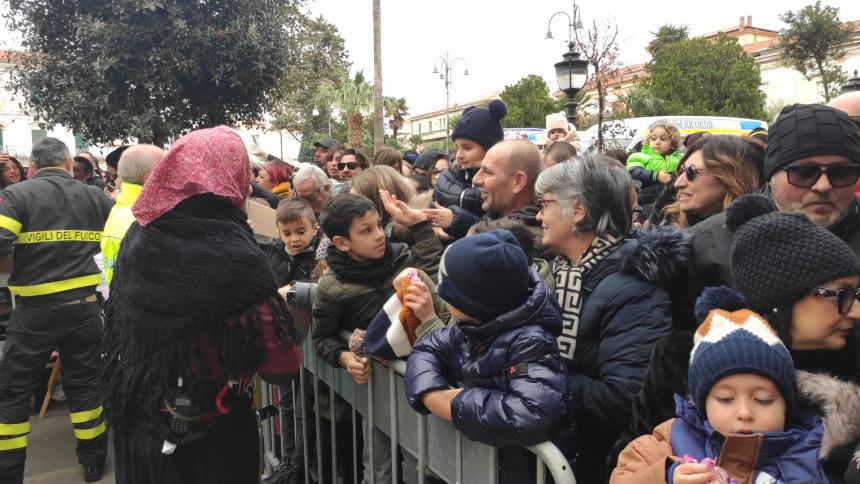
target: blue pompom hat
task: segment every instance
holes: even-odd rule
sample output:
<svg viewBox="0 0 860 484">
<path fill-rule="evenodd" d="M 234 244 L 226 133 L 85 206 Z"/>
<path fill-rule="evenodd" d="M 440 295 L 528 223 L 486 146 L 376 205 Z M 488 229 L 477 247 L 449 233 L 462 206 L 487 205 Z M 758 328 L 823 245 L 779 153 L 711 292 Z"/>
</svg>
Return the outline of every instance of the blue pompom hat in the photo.
<svg viewBox="0 0 860 484">
<path fill-rule="evenodd" d="M 719 379 L 735 374 L 744 373 L 756 374 L 772 381 L 786 401 L 786 422 L 790 421 L 797 399 L 797 389 L 794 364 L 788 350 L 768 323 L 758 314 L 748 309 L 741 309 L 744 299 L 740 294 L 728 288 L 706 288 L 696 303 L 696 313 L 701 316 L 709 306 L 706 317 L 695 333 L 688 375 L 688 389 L 700 415 L 705 419 L 705 401 L 710 390 Z"/>
<path fill-rule="evenodd" d="M 504 102 L 500 100 L 492 100 L 486 108 L 471 106 L 464 109 L 462 116 L 456 125 L 451 135 L 452 140 L 463 138 L 469 139 L 479 144 L 485 151 L 490 149 L 495 144 L 503 139 L 504 133 L 501 122 L 507 113 L 507 108 Z"/>
</svg>

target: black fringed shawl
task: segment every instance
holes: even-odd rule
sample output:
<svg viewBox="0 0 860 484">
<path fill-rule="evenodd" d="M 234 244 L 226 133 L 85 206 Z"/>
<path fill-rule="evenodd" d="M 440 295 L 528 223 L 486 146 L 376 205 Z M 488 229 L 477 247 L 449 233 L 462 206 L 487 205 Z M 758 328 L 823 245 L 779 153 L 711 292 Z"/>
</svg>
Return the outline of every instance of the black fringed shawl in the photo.
<svg viewBox="0 0 860 484">
<path fill-rule="evenodd" d="M 285 347 L 289 346 L 291 319 L 279 297 L 274 273 L 254 239 L 243 212 L 226 201 L 211 195 L 199 195 L 181 202 L 177 207 L 145 227 L 133 223 L 122 243 L 105 311 L 106 331 L 103 351 L 106 355 L 103 380 L 108 418 L 115 424 L 150 417 L 175 395 L 178 376 L 197 393 L 213 388 L 212 381 L 237 380 L 254 372 L 264 358 L 263 335 L 259 324 L 261 311 L 271 315 L 277 338 Z"/>
</svg>

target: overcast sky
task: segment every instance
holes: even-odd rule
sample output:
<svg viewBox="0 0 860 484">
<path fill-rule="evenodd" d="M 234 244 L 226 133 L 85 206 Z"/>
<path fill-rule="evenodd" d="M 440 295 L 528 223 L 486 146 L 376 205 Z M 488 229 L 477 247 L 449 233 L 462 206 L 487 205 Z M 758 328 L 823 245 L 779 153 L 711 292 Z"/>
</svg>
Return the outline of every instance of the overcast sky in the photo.
<svg viewBox="0 0 860 484">
<path fill-rule="evenodd" d="M 555 90 L 554 63 L 559 61 L 567 46 L 567 18 L 560 14 L 551 21 L 554 40 L 545 40 L 548 19 L 557 11 L 572 12 L 572 3 L 559 0 L 381 0 L 382 18 L 382 71 L 384 96 L 406 97 L 412 115 L 445 106 L 444 83 L 432 72 L 437 56 L 463 57 L 467 62 L 470 75 L 463 77 L 463 63 L 452 63 L 451 104 L 470 100 L 489 92 L 497 91 L 529 74 L 541 74 Z M 755 27 L 778 30 L 785 26 L 778 19 L 779 13 L 801 8 L 814 0 L 717 0 L 710 2 L 651 2 L 616 0 L 582 2 L 581 17 L 584 25 L 609 20 L 619 24 L 622 60 L 628 65 L 648 61 L 648 56 L 644 49 L 659 26 L 668 22 L 688 25 L 693 36 L 737 25 L 741 16 L 752 15 Z M 346 43 L 353 70 L 363 69 L 369 78 L 373 78 L 372 0 L 312 0 L 307 7 L 314 14 L 321 15 L 337 26 Z M 842 21 L 860 19 L 860 1 L 822 2 L 839 7 Z"/>
<path fill-rule="evenodd" d="M 445 106 L 444 82 L 432 73 L 437 58 L 449 53 L 451 58 L 460 57 L 466 60 L 471 75 L 463 77 L 463 62 L 452 63 L 451 104 L 468 101 L 493 91 L 498 91 L 529 74 L 540 74 L 555 89 L 554 63 L 559 62 L 567 47 L 567 18 L 560 14 L 551 21 L 555 40 L 545 40 L 548 19 L 557 11 L 572 12 L 572 3 L 560 0 L 381 0 L 382 16 L 382 37 L 383 93 L 388 96 L 405 97 L 413 115 Z M 755 27 L 778 30 L 784 26 L 778 19 L 779 13 L 801 8 L 814 0 L 715 0 L 708 2 L 612 0 L 582 2 L 580 19 L 587 28 L 593 21 L 618 23 L 622 60 L 628 65 L 648 61 L 644 48 L 658 27 L 668 22 L 687 25 L 694 36 L 737 25 L 741 16 L 752 15 Z M 373 79 L 372 0 L 308 0 L 307 9 L 315 15 L 321 15 L 336 25 L 345 40 L 354 71 L 363 69 L 368 78 Z M 830 0 L 823 3 L 838 6 L 843 21 L 860 19 L 860 1 Z M 0 29 L 0 47 L 17 47 L 19 40 L 2 25 Z M 0 0 L 0 11 L 7 8 L 6 0 Z"/>
</svg>

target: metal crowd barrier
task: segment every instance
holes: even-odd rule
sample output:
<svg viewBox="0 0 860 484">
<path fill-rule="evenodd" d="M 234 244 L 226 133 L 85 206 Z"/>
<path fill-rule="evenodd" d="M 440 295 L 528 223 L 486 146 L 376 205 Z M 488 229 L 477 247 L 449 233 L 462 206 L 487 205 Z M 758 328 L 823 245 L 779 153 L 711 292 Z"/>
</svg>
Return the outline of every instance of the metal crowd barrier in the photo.
<svg viewBox="0 0 860 484">
<path fill-rule="evenodd" d="M 391 446 L 393 483 L 397 482 L 398 470 L 397 447 L 417 458 L 418 484 L 424 484 L 426 467 L 447 483 L 482 483 L 495 484 L 497 480 L 497 457 L 496 448 L 466 439 L 454 428 L 453 423 L 431 415 L 423 416 L 412 410 L 405 397 L 404 378 L 406 363 L 401 360 L 387 362 L 383 365 L 373 360 L 370 380 L 364 385 L 356 385 L 346 372 L 329 366 L 315 355 L 309 334 L 303 345 L 303 366 L 314 375 L 313 382 L 305 382 L 305 373 L 301 372 L 299 385 L 294 385 L 293 408 L 300 405 L 303 415 L 309 415 L 301 389 L 312 383 L 314 402 L 319 402 L 319 380 L 329 385 L 329 402 L 334 402 L 336 393 L 351 405 L 353 449 L 355 453 L 357 434 L 356 413 L 361 414 L 369 428 L 376 427 L 391 438 Z M 537 456 L 536 479 L 537 484 L 545 484 L 547 468 L 556 484 L 577 484 L 567 459 L 555 445 L 547 441 L 527 448 Z M 269 418 L 262 423 L 264 465 L 263 476 L 271 475 L 279 461 L 275 451 L 275 418 Z M 306 430 L 303 434 L 305 482 L 310 483 L 311 453 L 322 456 L 321 439 L 316 438 L 316 449 L 309 449 Z M 332 475 L 336 475 L 338 457 L 335 442 L 335 424 L 331 424 L 331 463 L 323 463 L 322 458 L 316 459 L 317 476 L 323 476 L 323 465 L 330 465 Z M 263 406 L 272 405 L 272 396 L 279 388 L 264 383 L 262 390 Z M 362 476 L 358 475 L 358 464 L 362 457 L 353 454 L 352 461 L 355 484 L 361 481 Z M 319 411 L 314 411 L 315 434 L 319 436 L 321 428 Z M 365 444 L 373 455 L 373 439 L 366 435 Z M 297 437 L 281 435 L 282 440 Z M 374 476 L 372 458 L 370 475 Z"/>
</svg>

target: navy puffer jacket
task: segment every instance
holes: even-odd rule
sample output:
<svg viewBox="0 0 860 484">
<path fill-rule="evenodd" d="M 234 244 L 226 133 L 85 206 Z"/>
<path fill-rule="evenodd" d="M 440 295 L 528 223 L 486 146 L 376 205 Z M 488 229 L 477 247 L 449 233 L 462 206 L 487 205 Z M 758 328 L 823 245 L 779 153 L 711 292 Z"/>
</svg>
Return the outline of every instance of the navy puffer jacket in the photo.
<svg viewBox="0 0 860 484">
<path fill-rule="evenodd" d="M 451 386 L 467 388 L 451 402 L 453 423 L 469 439 L 497 447 L 524 447 L 552 439 L 566 455 L 573 456 L 572 419 L 566 419 L 566 369 L 558 351 L 556 338 L 562 327 L 559 305 L 544 282 L 532 271 L 532 291 L 528 300 L 521 306 L 485 324 L 478 325 L 460 324 L 431 332 L 414 348 L 408 360 L 405 380 L 407 397 L 411 406 L 423 415 L 429 412 L 421 402 L 423 394 L 433 390 L 447 389 Z M 505 463 L 500 460 L 503 474 Z"/>
<path fill-rule="evenodd" d="M 481 207 L 483 202 L 479 190 L 472 186 L 472 179 L 478 169 L 464 169 L 455 164 L 440 174 L 433 192 L 433 202 L 438 202 L 441 206 L 451 209 L 453 213 L 453 220 L 451 225 L 445 229 L 446 233 L 456 240 L 465 236 L 469 228 L 480 220 L 484 213 Z"/>
</svg>

